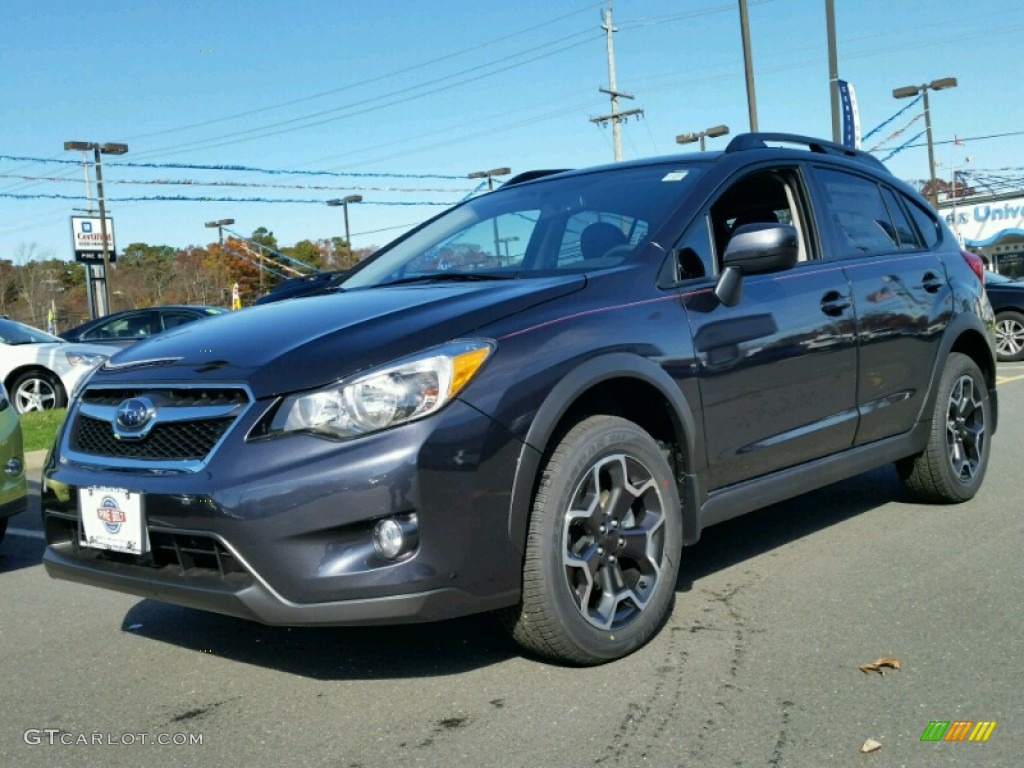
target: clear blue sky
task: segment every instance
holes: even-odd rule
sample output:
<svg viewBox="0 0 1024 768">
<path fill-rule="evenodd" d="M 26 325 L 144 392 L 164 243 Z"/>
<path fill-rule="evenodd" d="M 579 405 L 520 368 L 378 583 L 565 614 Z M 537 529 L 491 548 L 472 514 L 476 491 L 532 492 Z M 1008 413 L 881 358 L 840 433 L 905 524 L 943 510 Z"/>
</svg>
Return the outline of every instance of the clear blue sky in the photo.
<svg viewBox="0 0 1024 768">
<path fill-rule="evenodd" d="M 378 0 L 133 0 L 117 4 L 39 0 L 12 4 L 4 14 L 5 39 L 0 51 L 0 85 L 6 118 L 0 124 L 0 155 L 71 161 L 82 156 L 62 149 L 65 140 L 128 143 L 129 155 L 104 158 L 107 204 L 115 220 L 119 248 L 136 241 L 179 247 L 216 240 L 205 221 L 232 217 L 243 235 L 265 225 L 282 244 L 342 234 L 341 211 L 321 202 L 358 192 L 366 202 L 349 206 L 354 246 L 380 245 L 440 207 L 383 203 L 455 202 L 474 188 L 466 173 L 508 165 L 516 172 L 534 168 L 579 167 L 612 161 L 611 131 L 587 119 L 608 112 L 608 77 L 600 0 L 519 0 L 515 2 Z M 942 141 L 1024 131 L 1019 51 L 1024 43 L 1024 6 L 1017 0 L 836 0 L 839 73 L 855 85 L 864 133 L 907 104 L 892 98 L 891 89 L 955 75 L 960 87 L 930 95 L 938 161 L 986 169 L 1024 166 L 1024 135 L 969 141 L 962 148 Z M 614 0 L 618 89 L 636 96 L 622 108 L 642 107 L 645 117 L 623 124 L 623 152 L 626 159 L 677 152 L 674 136 L 724 122 L 739 133 L 748 123 L 737 0 Z M 749 0 L 749 9 L 760 129 L 831 137 L 824 0 Z M 82 195 L 85 187 L 80 166 L 0 159 L 0 258 L 13 259 L 33 248 L 37 255 L 71 259 L 69 216 L 84 200 L 16 199 L 4 195 Z M 231 170 L 122 167 L 117 162 L 258 167 L 268 169 L 393 174 L 389 176 L 270 175 Z M 898 154 L 887 163 L 901 179 L 927 176 L 927 151 L 920 146 Z M 115 201 L 155 195 L 313 200 L 308 203 Z M 914 116 L 913 109 L 865 144 L 866 149 Z M 131 184 L 145 181 L 221 182 L 222 186 Z M 924 129 L 919 119 L 890 148 Z M 714 139 L 708 148 L 723 148 L 728 139 Z"/>
</svg>

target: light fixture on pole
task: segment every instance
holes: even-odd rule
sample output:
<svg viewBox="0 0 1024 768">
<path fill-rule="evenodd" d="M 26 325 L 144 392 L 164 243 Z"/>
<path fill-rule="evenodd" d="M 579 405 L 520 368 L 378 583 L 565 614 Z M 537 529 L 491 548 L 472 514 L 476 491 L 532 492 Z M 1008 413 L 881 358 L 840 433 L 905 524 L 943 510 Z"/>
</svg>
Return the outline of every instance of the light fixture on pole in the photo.
<svg viewBox="0 0 1024 768">
<path fill-rule="evenodd" d="M 204 223 L 206 228 L 218 228 L 219 244 L 222 248 L 223 244 L 223 227 L 236 223 L 234 219 L 221 219 L 221 220 Z"/>
<path fill-rule="evenodd" d="M 101 154 L 124 155 L 128 150 L 128 145 L 121 143 L 103 143 L 71 141 L 65 141 L 64 150 L 93 151 L 96 176 L 96 182 L 102 244 L 102 275 L 103 289 L 97 298 L 101 299 L 100 306 L 94 309 L 99 316 L 109 314 L 109 289 L 108 285 L 109 265 L 108 238 L 102 176 Z"/>
<path fill-rule="evenodd" d="M 467 178 L 472 179 L 486 178 L 489 191 L 493 191 L 493 178 L 496 176 L 504 176 L 511 173 L 511 169 L 507 167 L 501 167 L 483 171 L 478 171 L 467 174 Z M 497 219 L 492 218 L 493 231 L 495 250 L 494 248 L 495 257 L 500 260 L 500 242 Z"/>
<path fill-rule="evenodd" d="M 507 167 L 502 167 L 500 168 L 496 168 L 485 171 L 481 171 L 473 172 L 467 175 L 467 178 L 474 179 L 487 178 L 488 191 L 493 191 L 493 177 L 507 175 L 511 173 L 511 169 Z"/>
<path fill-rule="evenodd" d="M 686 144 L 699 141 L 700 151 L 705 151 L 705 137 L 713 138 L 729 134 L 729 127 L 725 125 L 717 125 L 700 132 L 694 133 L 683 134 L 676 137 L 676 143 L 681 144 Z"/>
<path fill-rule="evenodd" d="M 893 97 L 898 99 L 910 97 L 922 94 L 923 98 L 929 168 L 929 199 L 933 207 L 937 210 L 938 206 L 938 197 L 936 184 L 934 150 L 930 116 L 930 109 L 928 91 L 932 90 L 936 91 L 956 87 L 958 83 L 956 77 L 947 77 L 917 86 L 908 86 L 897 88 L 892 91 Z"/>
<path fill-rule="evenodd" d="M 345 234 L 345 241 L 350 253 L 352 253 L 352 248 L 350 238 L 348 208 L 348 203 L 358 203 L 363 201 L 363 196 L 356 194 L 339 199 L 329 200 L 326 204 L 333 207 L 339 206 L 343 207 Z"/>
</svg>

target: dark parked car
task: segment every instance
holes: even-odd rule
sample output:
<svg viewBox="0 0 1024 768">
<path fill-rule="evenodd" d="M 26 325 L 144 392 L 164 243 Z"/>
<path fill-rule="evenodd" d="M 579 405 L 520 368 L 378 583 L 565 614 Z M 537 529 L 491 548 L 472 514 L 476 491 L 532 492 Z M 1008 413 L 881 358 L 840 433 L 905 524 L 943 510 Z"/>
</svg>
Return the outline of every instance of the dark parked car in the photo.
<svg viewBox="0 0 1024 768">
<path fill-rule="evenodd" d="M 996 343 L 997 359 L 1001 362 L 1016 362 L 1024 360 L 1024 282 L 1019 278 L 1010 278 L 987 270 L 984 275 L 987 294 L 996 316 Z"/>
<path fill-rule="evenodd" d="M 543 656 L 581 665 L 617 659 L 646 643 L 664 623 L 673 603 L 683 546 L 696 544 L 704 527 L 893 461 L 914 497 L 932 502 L 965 502 L 982 486 L 997 420 L 992 310 L 984 293 L 980 258 L 965 254 L 923 198 L 869 155 L 824 141 L 771 133 L 735 136 L 724 152 L 699 153 L 544 175 L 468 200 L 411 231 L 360 264 L 334 294 L 251 308 L 126 349 L 91 375 L 72 404 L 44 470 L 45 565 L 49 575 L 273 624 L 368 624 L 432 620 L 496 610 L 519 643 Z"/>
<path fill-rule="evenodd" d="M 62 333 L 61 338 L 70 341 L 104 344 L 125 347 L 168 329 L 226 312 L 227 310 L 214 306 L 168 305 L 121 311 L 88 321 Z"/>
</svg>

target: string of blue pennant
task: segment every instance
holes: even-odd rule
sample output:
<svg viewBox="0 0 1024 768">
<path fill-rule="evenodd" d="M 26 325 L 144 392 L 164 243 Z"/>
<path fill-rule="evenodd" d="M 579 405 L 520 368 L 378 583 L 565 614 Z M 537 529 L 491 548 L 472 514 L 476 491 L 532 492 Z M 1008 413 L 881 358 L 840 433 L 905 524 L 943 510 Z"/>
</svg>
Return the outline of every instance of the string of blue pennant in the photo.
<svg viewBox="0 0 1024 768">
<path fill-rule="evenodd" d="M 106 161 L 104 167 L 155 168 L 165 168 L 197 170 L 212 170 L 238 172 L 249 172 L 273 175 L 297 175 L 366 178 L 403 178 L 422 179 L 465 180 L 465 176 L 434 174 L 417 174 L 382 172 L 350 172 L 342 171 L 271 169 L 250 166 L 226 164 L 153 163 L 147 163 L 124 161 Z M 4 155 L 0 155 L 0 161 L 81 165 L 82 161 L 70 159 Z"/>
<path fill-rule="evenodd" d="M 869 138 L 890 123 L 909 109 L 922 99 L 924 95 L 920 94 L 905 106 L 880 124 L 862 136 L 862 142 Z"/>
<path fill-rule="evenodd" d="M 910 145 L 925 135 L 925 131 L 923 131 L 910 139 L 908 141 L 892 150 L 888 155 L 880 160 L 884 162 L 905 149 Z"/>
<path fill-rule="evenodd" d="M 254 240 L 249 239 L 242 235 L 227 227 L 223 227 L 224 230 L 239 239 L 251 245 L 256 246 L 285 260 L 301 266 L 314 272 L 320 271 L 317 268 L 293 258 L 260 243 Z"/>
<path fill-rule="evenodd" d="M 270 198 L 256 197 L 194 197 L 179 195 L 155 195 L 151 196 L 115 197 L 105 197 L 107 203 L 141 202 L 160 201 L 205 202 L 274 203 L 307 204 L 324 205 L 326 201 L 321 199 Z M 27 200 L 42 199 L 80 201 L 90 199 L 82 195 L 71 195 L 52 193 L 0 193 L 0 198 Z M 397 206 L 433 206 L 450 207 L 452 202 L 416 201 L 373 201 L 363 201 L 362 205 Z"/>
<path fill-rule="evenodd" d="M 449 193 L 464 191 L 450 188 L 421 188 L 377 187 L 356 185 L 336 186 L 289 184 L 266 184 L 247 182 L 221 181 L 206 181 L 183 179 L 153 179 L 141 180 L 119 179 L 107 179 L 104 184 L 111 185 L 125 184 L 132 185 L 168 185 L 252 188 L 281 189 L 294 189 L 320 191 L 347 191 L 401 193 L 422 193 L 426 192 Z M 0 174 L 0 178 L 16 179 L 21 181 L 67 183 L 81 184 L 81 180 L 70 178 L 29 176 L 17 174 Z"/>
</svg>

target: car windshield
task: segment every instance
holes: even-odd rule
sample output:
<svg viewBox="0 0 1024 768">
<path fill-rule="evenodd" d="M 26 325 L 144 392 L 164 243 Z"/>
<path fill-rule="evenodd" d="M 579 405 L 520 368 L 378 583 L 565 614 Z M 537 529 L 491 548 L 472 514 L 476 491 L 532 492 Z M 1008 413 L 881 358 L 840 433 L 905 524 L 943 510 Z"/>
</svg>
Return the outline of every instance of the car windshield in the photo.
<svg viewBox="0 0 1024 768">
<path fill-rule="evenodd" d="M 5 319 L 0 319 L 0 343 L 11 345 L 16 345 L 38 343 L 63 342 L 60 338 L 24 324 Z"/>
<path fill-rule="evenodd" d="M 471 200 L 451 210 L 374 255 L 341 285 L 344 290 L 414 282 L 481 280 L 528 277 L 567 271 L 587 271 L 618 266 L 640 251 L 688 192 L 700 168 L 678 162 L 630 168 L 613 168 L 586 174 L 547 178 L 539 181 L 506 187 Z"/>
</svg>

